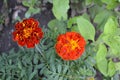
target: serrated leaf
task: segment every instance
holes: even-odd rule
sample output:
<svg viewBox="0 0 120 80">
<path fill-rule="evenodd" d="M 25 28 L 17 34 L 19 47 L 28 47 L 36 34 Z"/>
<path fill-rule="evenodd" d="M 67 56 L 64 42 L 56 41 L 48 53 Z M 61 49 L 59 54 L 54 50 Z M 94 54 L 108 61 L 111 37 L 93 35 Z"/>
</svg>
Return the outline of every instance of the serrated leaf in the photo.
<svg viewBox="0 0 120 80">
<path fill-rule="evenodd" d="M 59 80 L 64 80 L 64 77 L 59 77 Z"/>
<path fill-rule="evenodd" d="M 115 73 L 116 72 L 115 65 L 112 60 L 108 63 L 108 76 L 112 77 Z"/>
<path fill-rule="evenodd" d="M 66 74 L 67 70 L 68 72 L 69 67 L 67 66 L 66 65 L 63 69 L 63 74 Z"/>
<path fill-rule="evenodd" d="M 11 80 L 11 76 L 7 76 L 9 77 L 5 80 Z"/>
<path fill-rule="evenodd" d="M 34 64 L 38 64 L 38 55 L 36 53 L 34 56 L 33 62 Z"/>
<path fill-rule="evenodd" d="M 45 65 L 46 64 L 42 63 L 38 65 L 36 65 L 35 69 L 40 69 L 44 67 Z"/>
<path fill-rule="evenodd" d="M 59 75 L 56 75 L 54 79 L 55 80 L 59 80 Z"/>
<path fill-rule="evenodd" d="M 108 35 L 112 34 L 116 34 L 115 33 L 117 29 L 117 25 L 116 20 L 111 17 L 107 20 L 107 21 L 104 27 L 104 34 L 110 34 Z"/>
<path fill-rule="evenodd" d="M 23 77 L 26 73 L 27 72 L 23 69 L 21 72 L 20 76 Z"/>
<path fill-rule="evenodd" d="M 95 33 L 95 28 L 94 27 L 89 21 L 82 17 L 78 17 L 77 20 L 78 27 L 79 31 L 83 37 L 87 40 L 89 39 L 93 41 L 94 41 Z"/>
<path fill-rule="evenodd" d="M 49 77 L 45 80 L 54 80 L 54 76 L 53 78 L 51 74 L 51 77 L 50 75 L 46 77 Z"/>
<path fill-rule="evenodd" d="M 86 63 L 92 66 L 94 66 L 96 62 L 94 61 L 96 60 L 92 59 L 94 58 L 89 56 L 86 60 Z"/>
<path fill-rule="evenodd" d="M 63 20 L 61 19 L 66 20 L 67 20 L 67 16 L 68 18 L 67 13 L 67 12 L 69 8 L 69 0 L 53 0 L 53 6 L 52 11 L 54 15 L 58 20 Z"/>
<path fill-rule="evenodd" d="M 21 69 L 22 69 L 22 65 L 20 60 L 18 60 L 18 68 Z"/>
<path fill-rule="evenodd" d="M 37 74 L 37 70 L 33 70 L 35 71 L 33 72 L 29 75 L 29 80 L 32 80 L 35 75 Z"/>
<path fill-rule="evenodd" d="M 45 65 L 43 68 L 42 67 L 39 74 L 44 74 L 44 70 L 48 69 L 46 67 Z"/>
<path fill-rule="evenodd" d="M 51 74 L 53 72 L 49 71 L 51 70 L 45 69 L 44 74 L 47 75 Z"/>
<path fill-rule="evenodd" d="M 61 73 L 62 69 L 62 65 L 58 64 L 57 66 L 58 70 L 58 73 Z"/>
<path fill-rule="evenodd" d="M 96 58 L 97 66 L 100 71 L 103 75 L 107 76 L 107 62 L 106 58 L 107 50 L 104 44 L 100 44 L 99 47 L 99 49 L 96 55 Z"/>
<path fill-rule="evenodd" d="M 51 66 L 51 70 L 56 73 L 56 67 L 54 63 L 52 63 Z"/>
<path fill-rule="evenodd" d="M 55 55 L 56 54 L 52 53 L 51 54 L 50 61 L 49 59 L 50 64 L 54 64 L 55 62 Z"/>
</svg>

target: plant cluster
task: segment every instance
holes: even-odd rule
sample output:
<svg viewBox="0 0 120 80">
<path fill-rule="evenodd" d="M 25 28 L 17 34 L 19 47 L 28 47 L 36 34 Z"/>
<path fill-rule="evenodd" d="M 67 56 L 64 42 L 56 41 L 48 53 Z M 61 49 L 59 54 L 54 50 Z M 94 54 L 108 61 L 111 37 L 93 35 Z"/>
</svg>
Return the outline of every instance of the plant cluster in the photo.
<svg viewBox="0 0 120 80">
<path fill-rule="evenodd" d="M 21 22 L 18 22 L 15 26 L 15 32 L 13 32 L 15 42 L 16 41 L 18 41 L 18 45 L 22 48 L 17 52 L 12 51 L 8 54 L 5 53 L 1 54 L 0 59 L 0 79 L 5 80 L 60 80 L 94 80 L 96 79 L 96 75 L 99 71 L 102 75 L 102 79 L 105 80 L 119 80 L 120 70 L 120 33 L 119 18 L 120 20 L 119 6 L 120 0 L 45 0 L 49 2 L 53 5 L 52 10 L 52 11 L 55 17 L 55 19 L 51 20 L 48 24 L 48 28 L 40 28 L 37 22 L 32 18 L 26 19 Z M 71 15 L 68 15 L 69 10 L 71 10 Z M 38 32 L 37 29 L 41 29 Z M 33 1 L 35 0 L 31 0 L 31 2 Z M 31 6 L 34 6 L 34 2 L 33 5 Z M 26 46 L 27 44 L 27 47 L 23 47 Z"/>
</svg>

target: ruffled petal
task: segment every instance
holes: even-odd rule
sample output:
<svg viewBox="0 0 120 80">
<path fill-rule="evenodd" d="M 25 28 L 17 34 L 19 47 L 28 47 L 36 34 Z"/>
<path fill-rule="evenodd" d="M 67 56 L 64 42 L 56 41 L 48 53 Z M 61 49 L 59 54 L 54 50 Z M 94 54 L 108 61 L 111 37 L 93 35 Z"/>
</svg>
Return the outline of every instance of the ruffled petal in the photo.
<svg viewBox="0 0 120 80">
<path fill-rule="evenodd" d="M 59 56 L 64 60 L 75 60 L 79 58 L 83 53 L 84 52 L 86 43 L 84 39 L 79 33 L 75 32 L 67 32 L 67 33 L 59 35 L 57 39 L 57 42 L 55 46 L 56 51 Z"/>
<path fill-rule="evenodd" d="M 34 44 L 38 44 L 40 41 L 41 38 L 42 40 L 43 34 L 42 30 L 39 26 L 38 20 L 37 22 L 34 18 L 28 18 L 30 19 L 25 19 L 21 22 L 16 23 L 15 26 L 15 31 L 13 33 L 13 40 L 18 42 L 18 45 L 23 46 L 27 46 L 27 48 L 32 48 L 36 45 Z"/>
</svg>

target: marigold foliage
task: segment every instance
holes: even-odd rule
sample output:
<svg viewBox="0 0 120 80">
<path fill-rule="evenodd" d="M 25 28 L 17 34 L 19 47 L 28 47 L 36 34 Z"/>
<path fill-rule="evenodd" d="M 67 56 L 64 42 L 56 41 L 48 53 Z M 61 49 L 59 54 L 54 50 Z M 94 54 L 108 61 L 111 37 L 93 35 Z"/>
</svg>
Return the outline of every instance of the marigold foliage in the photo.
<svg viewBox="0 0 120 80">
<path fill-rule="evenodd" d="M 82 54 L 84 52 L 86 43 L 84 39 L 79 33 L 75 32 L 67 32 L 67 33 L 59 35 L 57 39 L 57 42 L 55 46 L 57 54 L 63 59 L 66 60 L 75 60 L 79 58 Z"/>
<path fill-rule="evenodd" d="M 15 24 L 15 31 L 13 33 L 13 40 L 18 42 L 18 45 L 23 46 L 27 46 L 27 48 L 32 48 L 36 45 L 34 44 L 38 44 L 39 43 L 41 38 L 43 37 L 43 33 L 41 28 L 39 26 L 38 20 L 37 22 L 35 19 L 31 18 L 27 19 L 25 19 L 21 22 L 19 22 Z"/>
</svg>

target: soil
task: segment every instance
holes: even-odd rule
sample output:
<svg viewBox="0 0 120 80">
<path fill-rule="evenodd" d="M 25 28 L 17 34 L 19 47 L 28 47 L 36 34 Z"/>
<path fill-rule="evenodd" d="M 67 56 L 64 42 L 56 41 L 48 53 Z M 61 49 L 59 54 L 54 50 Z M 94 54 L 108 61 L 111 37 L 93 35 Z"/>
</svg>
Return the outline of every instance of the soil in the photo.
<svg viewBox="0 0 120 80">
<path fill-rule="evenodd" d="M 6 52 L 10 52 L 8 51 L 14 48 L 16 50 L 18 50 L 18 46 L 16 42 L 13 41 L 12 37 L 12 33 L 14 29 L 15 22 L 16 22 L 18 21 L 12 22 L 13 21 L 13 17 L 16 10 L 15 9 L 16 6 L 21 7 L 24 9 L 26 9 L 28 8 L 24 6 L 20 3 L 16 2 L 18 0 L 8 0 L 8 2 L 7 6 L 8 10 L 10 10 L 12 11 L 8 14 L 7 15 L 9 16 L 5 17 L 4 18 L 4 23 L 0 24 L 0 29 L 1 27 L 0 34 L 0 53 Z M 47 8 L 43 10 L 39 13 L 35 15 L 30 16 L 32 17 L 39 21 L 40 25 L 40 27 L 47 26 L 47 24 L 50 20 L 54 18 L 54 17 L 51 11 L 52 5 L 49 3 L 48 3 L 44 6 Z M 5 14 L 3 13 L 5 8 L 2 6 L 6 5 L 2 2 L 4 1 L 0 1 L 0 13 Z M 22 11 L 17 15 L 22 19 L 24 18 L 24 15 L 25 11 L 24 10 Z M 8 19 L 7 21 L 6 23 L 6 19 Z M 7 12 L 8 11 L 4 12 L 7 13 Z M 14 3 L 12 2 L 15 1 Z"/>
</svg>

